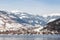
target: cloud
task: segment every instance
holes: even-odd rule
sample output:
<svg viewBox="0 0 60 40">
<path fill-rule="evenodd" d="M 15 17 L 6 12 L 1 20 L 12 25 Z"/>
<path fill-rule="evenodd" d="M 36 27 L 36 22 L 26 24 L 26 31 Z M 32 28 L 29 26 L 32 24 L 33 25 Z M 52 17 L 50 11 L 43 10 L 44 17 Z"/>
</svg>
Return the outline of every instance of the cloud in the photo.
<svg viewBox="0 0 60 40">
<path fill-rule="evenodd" d="M 13 10 L 18 10 L 27 12 L 33 14 L 31 13 L 40 15 L 44 14 L 57 13 L 59 12 L 60 14 L 60 1 L 58 0 L 1 0 L 0 3 L 0 9 L 10 10 L 8 11 Z"/>
</svg>

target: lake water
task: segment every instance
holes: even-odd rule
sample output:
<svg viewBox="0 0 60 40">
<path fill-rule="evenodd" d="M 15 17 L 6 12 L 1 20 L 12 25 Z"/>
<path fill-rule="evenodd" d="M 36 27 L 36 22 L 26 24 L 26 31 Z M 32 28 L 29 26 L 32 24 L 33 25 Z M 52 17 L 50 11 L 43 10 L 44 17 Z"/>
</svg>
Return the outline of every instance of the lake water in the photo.
<svg viewBox="0 0 60 40">
<path fill-rule="evenodd" d="M 25 34 L 27 35 L 0 35 L 0 40 L 60 40 L 60 35 L 29 35 Z"/>
</svg>

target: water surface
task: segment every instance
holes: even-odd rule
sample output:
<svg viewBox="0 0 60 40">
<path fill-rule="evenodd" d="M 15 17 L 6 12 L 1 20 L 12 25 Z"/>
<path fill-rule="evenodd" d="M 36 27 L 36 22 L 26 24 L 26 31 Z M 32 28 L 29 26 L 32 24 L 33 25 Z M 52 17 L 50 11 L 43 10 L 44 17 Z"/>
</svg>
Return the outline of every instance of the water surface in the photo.
<svg viewBox="0 0 60 40">
<path fill-rule="evenodd" d="M 0 35 L 0 40 L 60 40 L 60 35 L 29 35 L 25 34 L 27 35 Z"/>
</svg>

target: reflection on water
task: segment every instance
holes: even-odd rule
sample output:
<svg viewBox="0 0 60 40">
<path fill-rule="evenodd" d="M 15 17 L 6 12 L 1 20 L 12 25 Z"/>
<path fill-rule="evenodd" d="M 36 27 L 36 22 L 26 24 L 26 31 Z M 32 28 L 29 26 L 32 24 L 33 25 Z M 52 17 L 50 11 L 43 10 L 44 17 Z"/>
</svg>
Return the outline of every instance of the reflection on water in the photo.
<svg viewBox="0 0 60 40">
<path fill-rule="evenodd" d="M 0 35 L 0 40 L 60 40 L 60 35 Z"/>
</svg>

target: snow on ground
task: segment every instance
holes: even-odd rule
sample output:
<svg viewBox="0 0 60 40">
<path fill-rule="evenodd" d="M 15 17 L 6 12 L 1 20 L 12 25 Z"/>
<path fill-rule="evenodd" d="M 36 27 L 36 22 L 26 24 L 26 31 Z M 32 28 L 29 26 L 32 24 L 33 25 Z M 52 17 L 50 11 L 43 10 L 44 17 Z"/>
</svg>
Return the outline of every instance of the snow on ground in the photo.
<svg viewBox="0 0 60 40">
<path fill-rule="evenodd" d="M 0 25 L 3 24 L 5 23 L 1 20 L 0 21 Z"/>
<path fill-rule="evenodd" d="M 48 23 L 53 21 L 57 19 L 50 19 L 48 22 Z"/>
<path fill-rule="evenodd" d="M 43 29 L 43 27 L 39 27 L 41 28 L 34 29 L 34 31 L 39 32 L 40 32 L 41 29 Z"/>
<path fill-rule="evenodd" d="M 6 23 L 6 31 L 7 29 L 11 30 L 9 29 L 14 30 L 19 30 L 20 27 L 22 27 L 22 25 L 17 23 L 10 23 L 12 24 Z"/>
<path fill-rule="evenodd" d="M 33 29 L 34 31 L 39 32 L 40 32 L 41 28 L 42 29 L 44 28 L 40 25 L 36 25 L 35 27 L 37 28 Z"/>
</svg>

